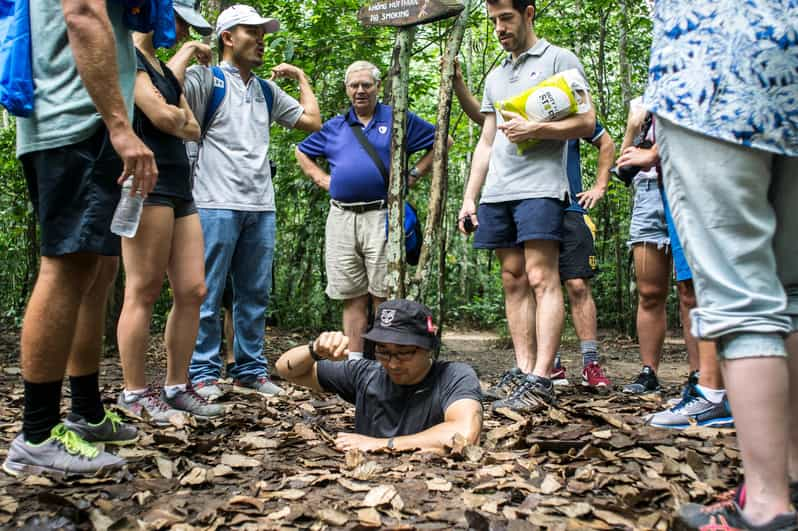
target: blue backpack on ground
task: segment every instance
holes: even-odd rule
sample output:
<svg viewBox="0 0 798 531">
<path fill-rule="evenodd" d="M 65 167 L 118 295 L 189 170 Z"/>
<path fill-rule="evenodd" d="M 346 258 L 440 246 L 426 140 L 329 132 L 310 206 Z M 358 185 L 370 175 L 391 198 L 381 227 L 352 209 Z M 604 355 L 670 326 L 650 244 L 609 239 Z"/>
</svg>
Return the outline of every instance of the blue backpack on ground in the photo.
<svg viewBox="0 0 798 531">
<path fill-rule="evenodd" d="M 4 107 L 13 115 L 23 117 L 29 116 L 33 112 L 34 98 L 34 86 L 32 70 L 32 61 L 29 0 L 0 0 L 0 104 Z"/>
</svg>

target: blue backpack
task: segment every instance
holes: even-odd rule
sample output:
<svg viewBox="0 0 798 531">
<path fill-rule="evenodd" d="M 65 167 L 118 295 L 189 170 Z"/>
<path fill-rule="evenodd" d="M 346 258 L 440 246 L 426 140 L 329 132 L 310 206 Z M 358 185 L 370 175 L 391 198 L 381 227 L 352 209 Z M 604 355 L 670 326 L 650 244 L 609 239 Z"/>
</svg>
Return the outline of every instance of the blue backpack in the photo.
<svg viewBox="0 0 798 531">
<path fill-rule="evenodd" d="M 34 96 L 34 86 L 32 69 L 31 37 L 29 4 L 28 0 L 0 0 L 0 104 L 4 107 L 13 115 L 23 117 L 29 116 L 33 112 Z"/>
</svg>

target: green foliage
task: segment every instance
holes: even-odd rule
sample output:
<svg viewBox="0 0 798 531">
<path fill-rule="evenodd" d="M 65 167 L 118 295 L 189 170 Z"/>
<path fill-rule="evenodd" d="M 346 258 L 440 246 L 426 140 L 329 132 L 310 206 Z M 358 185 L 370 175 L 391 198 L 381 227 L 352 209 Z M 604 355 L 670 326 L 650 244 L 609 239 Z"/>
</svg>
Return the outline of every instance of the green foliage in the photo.
<svg viewBox="0 0 798 531">
<path fill-rule="evenodd" d="M 598 115 L 620 148 L 626 117 L 626 98 L 642 94 L 645 85 L 651 28 L 644 0 L 556 0 L 538 3 L 537 34 L 555 44 L 573 50 L 583 62 Z M 328 196 L 301 174 L 294 157 L 295 145 L 307 135 L 277 127 L 272 130 L 271 157 L 279 164 L 275 184 L 278 209 L 278 244 L 274 272 L 274 287 L 270 307 L 271 317 L 282 326 L 315 329 L 340 326 L 341 304 L 329 300 L 324 293 L 326 283 L 323 252 Z M 267 78 L 271 67 L 288 61 L 304 69 L 311 81 L 326 121 L 349 107 L 342 83 L 346 67 L 355 60 L 366 59 L 376 64 L 388 78 L 394 31 L 388 28 L 365 28 L 356 19 L 357 10 L 365 3 L 358 0 L 247 0 L 262 13 L 279 19 L 283 30 L 267 37 L 266 58 L 258 73 Z M 445 297 L 450 323 L 489 328 L 501 327 L 505 321 L 501 277 L 497 260 L 490 253 L 478 252 L 456 231 L 455 222 L 479 129 L 469 122 L 455 100 L 450 131 L 456 142 L 449 155 L 449 181 L 442 236 L 446 241 L 445 269 L 446 273 Z M 600 327 L 632 332 L 635 298 L 630 291 L 631 271 L 626 244 L 631 204 L 629 189 L 614 181 L 604 199 L 590 214 L 598 226 L 597 249 L 601 274 L 593 281 Z M 14 127 L 0 131 L 0 304 L 6 314 L 19 316 L 31 276 L 29 231 L 30 213 L 23 179 L 13 151 Z M 436 121 L 439 79 L 438 64 L 452 20 L 422 26 L 418 29 L 413 52 L 409 89 L 411 110 L 428 120 Z M 504 57 L 486 15 L 484 2 L 474 2 L 460 59 L 469 86 L 480 99 L 485 75 Z M 596 150 L 586 144 L 582 150 L 586 188 L 591 185 L 596 173 Z M 422 218 L 426 215 L 430 181 L 426 178 L 410 192 Z M 434 307 L 437 296 L 435 274 L 422 288 L 423 300 Z M 163 324 L 169 301 L 166 290 L 156 309 L 155 325 Z M 291 94 L 297 95 L 296 84 L 282 79 L 279 83 Z M 623 53 L 630 68 L 627 80 L 622 75 Z"/>
</svg>

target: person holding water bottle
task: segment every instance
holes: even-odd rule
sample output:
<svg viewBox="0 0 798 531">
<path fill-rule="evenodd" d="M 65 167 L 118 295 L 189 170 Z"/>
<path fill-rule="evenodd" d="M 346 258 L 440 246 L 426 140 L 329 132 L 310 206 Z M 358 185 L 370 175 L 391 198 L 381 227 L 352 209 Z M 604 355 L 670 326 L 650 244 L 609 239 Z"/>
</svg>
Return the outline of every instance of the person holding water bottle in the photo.
<svg viewBox="0 0 798 531">
<path fill-rule="evenodd" d="M 181 85 L 167 65 L 157 59 L 152 34 L 134 33 L 137 61 L 134 129 L 155 154 L 161 176 L 155 188 L 146 198 L 123 192 L 112 229 L 122 234 L 122 254 L 126 277 L 124 302 L 117 330 L 118 342 L 124 377 L 124 387 L 117 402 L 122 409 L 138 416 L 144 416 L 156 424 L 167 424 L 171 418 L 184 412 L 200 417 L 213 417 L 223 413 L 223 406 L 209 404 L 192 389 L 188 382 L 188 367 L 197 333 L 200 306 L 205 296 L 203 240 L 199 217 L 192 196 L 189 163 L 182 140 L 198 140 L 200 128 L 183 94 Z M 161 292 L 165 272 L 168 276 L 175 300 L 166 325 L 167 373 L 163 390 L 147 385 L 144 367 L 153 307 Z M 189 25 L 202 34 L 209 34 L 212 28 L 195 9 L 191 0 L 174 0 L 177 41 L 187 38 Z M 186 45 L 200 62 L 210 60 L 210 51 L 207 46 L 192 42 Z"/>
</svg>

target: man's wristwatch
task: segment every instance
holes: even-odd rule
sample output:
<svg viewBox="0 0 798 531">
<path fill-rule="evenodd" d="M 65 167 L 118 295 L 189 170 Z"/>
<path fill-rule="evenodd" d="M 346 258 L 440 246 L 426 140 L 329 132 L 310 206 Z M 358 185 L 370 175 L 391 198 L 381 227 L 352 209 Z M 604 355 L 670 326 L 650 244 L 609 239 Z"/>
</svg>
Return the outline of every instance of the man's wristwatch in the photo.
<svg viewBox="0 0 798 531">
<path fill-rule="evenodd" d="M 386 444 L 387 449 L 391 450 L 395 449 L 395 442 L 394 437 L 392 437 L 388 439 L 387 446 Z"/>
<path fill-rule="evenodd" d="M 324 358 L 320 356 L 315 352 L 314 348 L 314 344 L 315 340 L 311 340 L 308 345 L 309 352 L 312 359 L 316 361 L 320 361 L 324 359 Z"/>
</svg>

